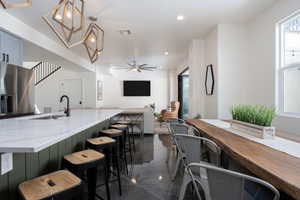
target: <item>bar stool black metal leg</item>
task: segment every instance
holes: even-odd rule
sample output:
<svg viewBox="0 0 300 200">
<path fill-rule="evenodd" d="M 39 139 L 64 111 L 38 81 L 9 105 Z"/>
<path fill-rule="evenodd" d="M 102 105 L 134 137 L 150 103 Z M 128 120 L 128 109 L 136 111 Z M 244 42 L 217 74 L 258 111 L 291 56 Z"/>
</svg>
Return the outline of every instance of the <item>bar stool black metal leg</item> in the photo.
<svg viewBox="0 0 300 200">
<path fill-rule="evenodd" d="M 97 175 L 97 167 L 92 167 L 94 168 L 90 168 L 87 170 L 88 184 L 88 200 L 95 200 L 96 192 Z"/>
<path fill-rule="evenodd" d="M 114 155 L 114 160 L 117 171 L 118 182 L 119 188 L 119 192 L 120 196 L 122 196 L 122 192 L 121 181 L 120 169 L 119 164 L 119 152 L 117 144 L 114 149 L 113 147 L 113 153 L 115 156 Z"/>
<path fill-rule="evenodd" d="M 83 183 L 80 187 L 80 192 L 78 194 L 78 198 L 77 196 L 76 200 L 84 200 L 85 199 L 84 192 L 84 188 Z"/>
<path fill-rule="evenodd" d="M 111 158 L 112 154 L 111 156 L 112 153 L 110 148 L 107 148 L 103 149 L 103 151 L 106 156 L 106 165 L 108 172 L 107 170 L 108 175 L 107 173 L 108 178 L 110 178 L 110 172 L 112 159 Z"/>
<path fill-rule="evenodd" d="M 129 129 L 126 129 L 126 137 L 128 137 L 128 143 L 129 147 L 128 145 L 129 150 L 131 165 L 133 162 L 132 147 L 131 139 L 129 138 L 131 138 L 129 134 Z"/>
<path fill-rule="evenodd" d="M 107 165 L 108 164 L 107 159 L 104 165 L 105 167 L 105 171 L 104 169 L 105 173 L 105 184 L 107 196 L 107 200 L 110 200 L 110 196 L 109 181 L 109 169 Z"/>
<path fill-rule="evenodd" d="M 135 153 L 136 151 L 135 141 L 134 132 L 134 127 L 135 126 L 131 125 L 131 136 L 133 140 L 133 149 Z"/>
<path fill-rule="evenodd" d="M 128 174 L 128 168 L 127 164 L 128 165 L 127 161 L 126 150 L 126 133 L 124 134 L 123 135 L 121 142 L 121 147 L 123 152 L 122 153 L 125 164 L 125 169 L 127 176 Z"/>
</svg>

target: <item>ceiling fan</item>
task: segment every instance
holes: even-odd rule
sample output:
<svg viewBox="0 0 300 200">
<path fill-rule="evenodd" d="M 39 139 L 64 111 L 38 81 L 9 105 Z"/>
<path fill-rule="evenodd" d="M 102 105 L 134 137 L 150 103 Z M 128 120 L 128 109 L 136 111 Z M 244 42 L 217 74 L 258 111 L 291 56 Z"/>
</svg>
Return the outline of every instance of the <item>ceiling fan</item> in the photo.
<svg viewBox="0 0 300 200">
<path fill-rule="evenodd" d="M 136 60 L 131 61 L 133 62 L 126 64 L 129 66 L 112 66 L 112 69 L 116 70 L 120 70 L 135 71 L 139 72 L 146 71 L 154 71 L 158 68 L 156 67 L 147 67 L 148 64 L 137 64 Z"/>
</svg>

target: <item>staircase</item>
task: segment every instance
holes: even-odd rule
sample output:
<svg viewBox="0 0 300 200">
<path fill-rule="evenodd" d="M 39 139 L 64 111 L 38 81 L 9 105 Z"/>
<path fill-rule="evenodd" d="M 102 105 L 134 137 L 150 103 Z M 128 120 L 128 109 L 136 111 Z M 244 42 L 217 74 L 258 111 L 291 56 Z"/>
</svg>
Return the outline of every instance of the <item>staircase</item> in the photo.
<svg viewBox="0 0 300 200">
<path fill-rule="evenodd" d="M 34 71 L 35 79 L 35 86 L 36 86 L 59 70 L 61 69 L 61 66 L 60 66 L 46 62 L 40 62 L 31 69 Z"/>
</svg>

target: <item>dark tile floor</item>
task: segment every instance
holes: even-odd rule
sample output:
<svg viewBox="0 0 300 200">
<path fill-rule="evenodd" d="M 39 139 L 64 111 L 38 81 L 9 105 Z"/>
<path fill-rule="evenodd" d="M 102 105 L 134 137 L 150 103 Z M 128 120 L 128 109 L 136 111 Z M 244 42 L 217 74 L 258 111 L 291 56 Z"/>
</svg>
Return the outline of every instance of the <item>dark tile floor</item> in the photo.
<svg viewBox="0 0 300 200">
<path fill-rule="evenodd" d="M 171 156 L 169 164 L 166 163 L 167 153 L 167 148 L 171 143 L 168 135 L 146 135 L 142 138 L 136 138 L 136 151 L 134 155 L 134 160 L 132 165 L 129 165 L 129 175 L 122 175 L 122 185 L 123 195 L 119 197 L 117 182 L 111 183 L 111 199 L 114 200 L 177 200 L 179 191 L 181 179 L 179 174 L 177 179 L 172 183 L 170 175 L 174 168 L 168 166 L 174 166 L 175 158 Z M 104 188 L 99 188 L 98 193 L 105 198 Z"/>
</svg>

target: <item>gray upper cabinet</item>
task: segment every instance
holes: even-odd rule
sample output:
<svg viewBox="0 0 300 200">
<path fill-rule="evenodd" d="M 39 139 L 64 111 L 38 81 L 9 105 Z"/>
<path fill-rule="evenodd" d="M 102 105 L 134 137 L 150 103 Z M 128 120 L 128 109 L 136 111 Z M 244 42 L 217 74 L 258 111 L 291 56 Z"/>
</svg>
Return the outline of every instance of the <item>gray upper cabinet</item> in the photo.
<svg viewBox="0 0 300 200">
<path fill-rule="evenodd" d="M 10 64 L 21 66 L 23 65 L 23 43 L 21 39 L 17 38 L 10 34 L 0 31 L 0 58 L 2 61 L 5 57 L 5 61 L 9 63 Z"/>
</svg>

